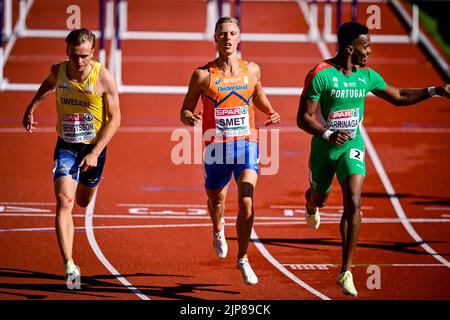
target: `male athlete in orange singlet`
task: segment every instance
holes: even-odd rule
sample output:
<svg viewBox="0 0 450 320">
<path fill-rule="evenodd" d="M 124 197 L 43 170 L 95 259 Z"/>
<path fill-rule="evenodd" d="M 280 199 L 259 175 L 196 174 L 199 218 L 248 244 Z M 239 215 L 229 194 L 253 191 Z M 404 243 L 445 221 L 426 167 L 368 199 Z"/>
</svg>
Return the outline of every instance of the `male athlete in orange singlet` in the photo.
<svg viewBox="0 0 450 320">
<path fill-rule="evenodd" d="M 180 113 L 181 122 L 192 127 L 202 121 L 203 134 L 206 146 L 204 159 L 205 179 L 205 186 L 208 199 L 207 203 L 213 226 L 213 245 L 217 256 L 222 259 L 226 257 L 228 248 L 224 232 L 224 222 L 223 218 L 226 197 L 231 176 L 234 175 L 238 188 L 238 200 L 239 210 L 236 226 L 238 242 L 237 268 L 241 271 L 245 284 L 256 285 L 259 280 L 248 262 L 247 253 L 254 218 L 253 203 L 253 193 L 257 181 L 259 152 L 258 137 L 258 130 L 255 125 L 255 107 L 268 116 L 265 125 L 280 123 L 280 116 L 272 107 L 263 90 L 260 79 L 261 73 L 258 64 L 237 59 L 237 47 L 240 40 L 240 31 L 237 19 L 225 16 L 217 21 L 214 36 L 218 51 L 219 57 L 194 71 Z M 200 96 L 203 103 L 203 111 L 195 113 L 195 109 Z"/>
</svg>

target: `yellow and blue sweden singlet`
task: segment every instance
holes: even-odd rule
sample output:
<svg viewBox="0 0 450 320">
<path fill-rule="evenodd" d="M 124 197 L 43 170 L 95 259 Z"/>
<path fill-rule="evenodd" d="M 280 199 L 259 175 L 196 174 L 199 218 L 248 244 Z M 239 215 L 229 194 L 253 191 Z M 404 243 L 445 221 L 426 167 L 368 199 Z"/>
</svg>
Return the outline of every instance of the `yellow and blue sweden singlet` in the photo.
<svg viewBox="0 0 450 320">
<path fill-rule="evenodd" d="M 88 76 L 84 81 L 80 83 L 72 81 L 67 77 L 67 67 L 68 61 L 59 62 L 58 76 L 56 86 L 56 100 L 57 120 L 56 129 L 59 136 L 66 142 L 72 143 L 95 144 L 99 136 L 108 120 L 104 107 L 102 97 L 97 94 L 96 89 L 96 84 L 102 65 L 95 61 Z"/>
</svg>

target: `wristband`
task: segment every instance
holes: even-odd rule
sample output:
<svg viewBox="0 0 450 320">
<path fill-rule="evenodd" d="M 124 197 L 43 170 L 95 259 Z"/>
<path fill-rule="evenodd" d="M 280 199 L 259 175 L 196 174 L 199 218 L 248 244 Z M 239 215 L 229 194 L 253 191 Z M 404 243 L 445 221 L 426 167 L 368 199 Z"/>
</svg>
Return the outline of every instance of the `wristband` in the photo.
<svg viewBox="0 0 450 320">
<path fill-rule="evenodd" d="M 322 138 L 324 139 L 328 141 L 329 141 L 330 137 L 333 133 L 333 131 L 331 130 L 327 130 L 323 133 Z"/>
<path fill-rule="evenodd" d="M 431 97 L 432 97 L 438 94 L 436 92 L 436 87 L 428 87 L 428 92 Z"/>
</svg>

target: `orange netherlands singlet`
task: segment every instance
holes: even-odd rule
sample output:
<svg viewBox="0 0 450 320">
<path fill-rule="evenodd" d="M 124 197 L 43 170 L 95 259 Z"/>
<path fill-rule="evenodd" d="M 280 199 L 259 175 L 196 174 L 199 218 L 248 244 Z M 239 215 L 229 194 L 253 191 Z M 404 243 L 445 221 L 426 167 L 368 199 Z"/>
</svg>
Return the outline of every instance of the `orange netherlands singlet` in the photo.
<svg viewBox="0 0 450 320">
<path fill-rule="evenodd" d="M 239 140 L 243 139 L 251 141 L 258 142 L 258 130 L 255 125 L 255 113 L 253 101 L 253 96 L 255 85 L 252 81 L 247 66 L 247 62 L 243 60 L 239 60 L 240 70 L 240 74 L 229 76 L 225 76 L 214 61 L 208 63 L 210 75 L 210 81 L 208 89 L 202 94 L 203 110 L 203 118 L 202 127 L 205 143 L 207 145 L 213 142 L 226 142 Z"/>
</svg>

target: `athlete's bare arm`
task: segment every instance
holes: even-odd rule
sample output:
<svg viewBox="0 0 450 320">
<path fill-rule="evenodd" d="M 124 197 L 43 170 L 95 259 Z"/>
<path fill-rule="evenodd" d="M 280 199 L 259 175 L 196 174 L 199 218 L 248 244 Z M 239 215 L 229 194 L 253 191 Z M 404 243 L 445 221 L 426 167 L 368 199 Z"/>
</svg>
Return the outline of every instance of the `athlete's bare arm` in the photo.
<svg viewBox="0 0 450 320">
<path fill-rule="evenodd" d="M 97 84 L 97 93 L 102 96 L 106 114 L 108 118 L 108 120 L 92 151 L 81 161 L 80 166 L 83 172 L 93 167 L 97 166 L 98 157 L 117 131 L 120 126 L 121 120 L 121 114 L 119 104 L 119 97 L 116 82 L 113 76 L 106 68 L 102 67 L 99 76 Z"/>
<path fill-rule="evenodd" d="M 374 90 L 373 93 L 377 96 L 397 106 L 403 106 L 412 105 L 424 100 L 431 98 L 427 88 L 420 89 L 408 88 L 398 88 L 388 85 L 387 85 L 384 90 Z M 440 86 L 436 86 L 436 94 L 446 98 L 450 98 L 450 84 Z"/>
<path fill-rule="evenodd" d="M 297 115 L 297 124 L 299 128 L 303 130 L 312 135 L 322 136 L 327 129 L 315 120 L 315 113 L 317 109 L 319 101 L 306 98 L 302 96 L 300 99 L 299 109 Z M 351 137 L 351 133 L 348 131 L 342 130 L 335 132 L 330 136 L 329 141 L 333 143 L 338 145 L 342 145 Z"/>
<path fill-rule="evenodd" d="M 257 108 L 265 114 L 267 115 L 267 119 L 264 125 L 279 124 L 281 120 L 280 115 L 274 110 L 265 93 L 264 92 L 260 79 L 261 79 L 261 74 L 260 67 L 255 63 L 249 61 L 247 67 L 251 75 L 253 76 L 256 83 L 253 97 L 253 101 L 256 108 Z"/>
<path fill-rule="evenodd" d="M 39 104 L 51 93 L 55 90 L 58 72 L 58 65 L 53 65 L 49 74 L 45 80 L 43 81 L 35 95 L 30 103 L 27 107 L 24 114 L 23 118 L 22 123 L 26 130 L 32 133 L 38 123 L 34 120 L 34 114 L 33 116 L 34 111 Z"/>
<path fill-rule="evenodd" d="M 208 88 L 210 79 L 210 74 L 207 65 L 201 67 L 196 69 L 193 73 L 191 77 L 187 92 L 184 99 L 180 112 L 180 120 L 186 125 L 193 126 L 202 120 L 202 111 L 195 113 L 194 112 L 201 94 Z"/>
</svg>

